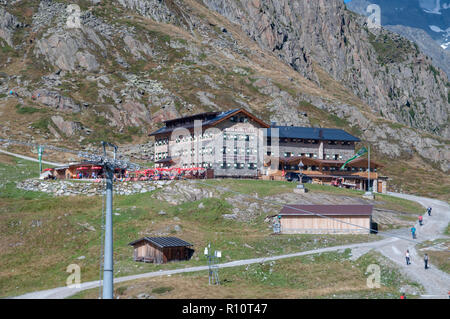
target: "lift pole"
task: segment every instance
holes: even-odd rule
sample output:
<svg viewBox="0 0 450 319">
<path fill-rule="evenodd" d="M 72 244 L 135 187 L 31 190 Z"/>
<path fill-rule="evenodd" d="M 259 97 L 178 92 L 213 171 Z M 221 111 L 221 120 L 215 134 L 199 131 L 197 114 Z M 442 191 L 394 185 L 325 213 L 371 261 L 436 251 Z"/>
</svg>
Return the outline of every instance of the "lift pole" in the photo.
<svg viewBox="0 0 450 319">
<path fill-rule="evenodd" d="M 103 299 L 113 299 L 113 217 L 112 213 L 113 203 L 113 185 L 114 171 L 115 167 L 110 163 L 106 163 L 105 167 L 106 173 L 106 203 L 105 226 L 104 266 L 103 277 Z M 104 151 L 104 155 L 106 159 L 106 146 L 109 145 L 114 148 L 114 161 L 116 158 L 117 146 L 106 142 L 102 142 Z"/>
</svg>

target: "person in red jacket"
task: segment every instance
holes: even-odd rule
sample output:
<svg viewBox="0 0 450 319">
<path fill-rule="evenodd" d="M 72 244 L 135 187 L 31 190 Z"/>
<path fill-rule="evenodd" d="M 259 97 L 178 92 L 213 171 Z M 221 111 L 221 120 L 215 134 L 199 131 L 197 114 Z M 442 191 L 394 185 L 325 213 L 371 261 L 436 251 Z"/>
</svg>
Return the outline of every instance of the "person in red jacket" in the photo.
<svg viewBox="0 0 450 319">
<path fill-rule="evenodd" d="M 420 215 L 418 218 L 420 226 L 424 225 L 423 224 L 423 217 Z"/>
</svg>

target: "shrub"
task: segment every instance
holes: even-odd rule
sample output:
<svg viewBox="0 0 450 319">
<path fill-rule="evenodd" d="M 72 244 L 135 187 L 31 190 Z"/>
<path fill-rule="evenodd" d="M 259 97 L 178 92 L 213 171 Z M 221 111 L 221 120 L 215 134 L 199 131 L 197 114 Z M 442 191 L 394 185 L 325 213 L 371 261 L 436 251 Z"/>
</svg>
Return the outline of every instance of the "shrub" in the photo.
<svg viewBox="0 0 450 319">
<path fill-rule="evenodd" d="M 38 112 L 40 112 L 40 110 L 36 108 L 27 106 L 22 106 L 21 104 L 17 104 L 16 107 L 16 112 L 19 114 L 32 114 Z"/>
<path fill-rule="evenodd" d="M 152 289 L 152 293 L 159 294 L 161 294 L 172 291 L 175 288 L 171 287 L 160 287 Z"/>
</svg>

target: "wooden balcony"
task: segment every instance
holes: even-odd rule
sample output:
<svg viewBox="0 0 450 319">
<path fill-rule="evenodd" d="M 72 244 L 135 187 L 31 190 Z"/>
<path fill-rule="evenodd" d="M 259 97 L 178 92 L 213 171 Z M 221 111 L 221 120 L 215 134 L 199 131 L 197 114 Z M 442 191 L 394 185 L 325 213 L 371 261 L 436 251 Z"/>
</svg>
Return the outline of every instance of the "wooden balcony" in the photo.
<svg viewBox="0 0 450 319">
<path fill-rule="evenodd" d="M 341 170 L 328 171 L 314 170 L 316 171 L 310 170 L 302 170 L 301 173 L 308 176 L 321 176 L 325 177 L 329 176 L 331 179 L 331 177 L 342 176 L 355 176 L 368 179 L 368 172 L 366 171 L 339 171 Z M 378 173 L 376 172 L 370 172 L 370 178 L 373 179 L 378 179 Z M 289 171 L 300 172 L 297 170 L 298 171 L 293 170 L 286 170 Z"/>
</svg>

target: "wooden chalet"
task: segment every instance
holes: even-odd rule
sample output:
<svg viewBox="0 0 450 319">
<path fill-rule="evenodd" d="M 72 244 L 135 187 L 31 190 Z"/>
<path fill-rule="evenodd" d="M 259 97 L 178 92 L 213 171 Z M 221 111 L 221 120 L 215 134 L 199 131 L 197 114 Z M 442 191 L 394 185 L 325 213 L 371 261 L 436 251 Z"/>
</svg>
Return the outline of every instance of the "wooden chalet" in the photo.
<svg viewBox="0 0 450 319">
<path fill-rule="evenodd" d="M 283 157 L 277 158 L 267 157 L 265 160 L 265 166 L 271 166 L 278 161 L 278 169 L 274 169 L 272 174 L 269 173 L 270 179 L 284 179 L 283 174 L 290 172 L 296 172 L 308 177 L 312 183 L 339 186 L 353 189 L 364 190 L 368 189 L 368 160 L 363 158 L 356 159 L 348 163 L 343 170 L 340 169 L 346 161 L 317 159 L 301 156 L 296 157 Z M 378 170 L 384 166 L 374 161 L 370 161 L 370 172 L 371 186 L 374 191 L 380 193 L 386 193 L 386 185 L 387 177 L 381 176 Z M 303 165 L 303 170 L 299 169 L 300 161 Z"/>
<path fill-rule="evenodd" d="M 193 245 L 176 237 L 144 237 L 130 243 L 128 244 L 134 247 L 134 252 L 133 257 L 135 261 L 138 261 L 154 263 L 166 263 L 172 261 L 190 260 L 194 250 L 191 248 Z"/>
<path fill-rule="evenodd" d="M 283 207 L 278 216 L 281 227 L 281 233 L 286 234 L 367 234 L 371 232 L 368 230 L 372 228 L 372 205 L 291 205 Z"/>
</svg>

